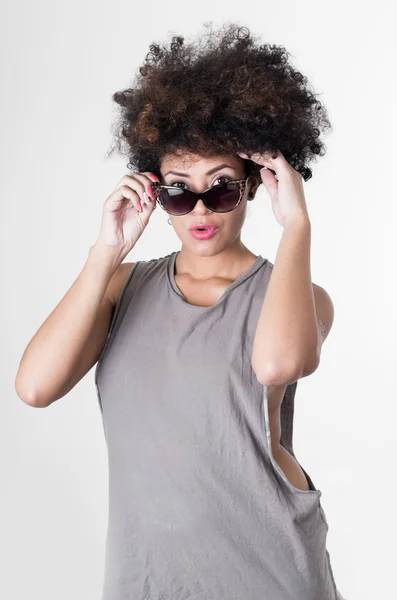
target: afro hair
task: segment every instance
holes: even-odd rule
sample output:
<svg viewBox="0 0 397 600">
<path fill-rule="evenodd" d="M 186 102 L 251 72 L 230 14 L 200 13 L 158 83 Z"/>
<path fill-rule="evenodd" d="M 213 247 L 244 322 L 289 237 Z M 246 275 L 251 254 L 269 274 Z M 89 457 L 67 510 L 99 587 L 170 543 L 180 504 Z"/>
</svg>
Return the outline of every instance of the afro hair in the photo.
<svg viewBox="0 0 397 600">
<path fill-rule="evenodd" d="M 301 174 L 305 181 L 313 176 L 308 164 L 316 155 L 325 155 L 325 145 L 319 138 L 321 132 L 331 128 L 326 109 L 317 99 L 306 78 L 288 62 L 290 54 L 282 45 L 258 43 L 247 27 L 240 26 L 235 23 L 224 25 L 216 32 L 208 21 L 204 26 L 207 31 L 194 42 L 186 44 L 183 36 L 173 36 L 169 47 L 152 42 L 143 64 L 139 67 L 132 86 L 115 93 L 112 98 L 118 106 L 118 113 L 113 126 L 114 144 L 109 154 L 116 150 L 128 159 L 128 168 L 141 172 L 150 171 L 160 177 L 161 158 L 166 154 L 192 153 L 205 157 L 243 152 L 249 156 L 254 152 L 269 153 L 276 157 L 278 148 L 289 163 Z M 261 167 L 246 159 L 247 174 Z"/>
</svg>

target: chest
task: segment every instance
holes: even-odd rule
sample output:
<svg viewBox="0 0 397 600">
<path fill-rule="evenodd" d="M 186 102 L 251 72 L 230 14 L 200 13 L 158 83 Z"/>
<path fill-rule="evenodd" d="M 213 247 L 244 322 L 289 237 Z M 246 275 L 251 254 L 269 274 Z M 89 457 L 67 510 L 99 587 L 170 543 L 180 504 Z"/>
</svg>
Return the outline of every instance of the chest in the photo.
<svg viewBox="0 0 397 600">
<path fill-rule="evenodd" d="M 189 276 L 183 275 L 175 275 L 174 280 L 178 288 L 185 298 L 185 301 L 192 305 L 206 307 L 212 306 L 218 302 L 227 289 L 234 281 L 222 278 L 212 278 L 205 281 L 194 281 Z"/>
<path fill-rule="evenodd" d="M 212 278 L 204 282 L 200 282 L 193 280 L 188 276 L 182 274 L 174 276 L 175 283 L 183 295 L 186 302 L 193 305 L 207 307 L 212 306 L 217 303 L 232 282 L 232 281 L 221 278 Z M 269 417 L 271 426 L 275 437 L 279 437 L 280 419 L 280 408 L 286 389 L 286 385 L 272 386 L 268 387 Z M 255 327 L 250 334 L 255 334 Z"/>
<path fill-rule="evenodd" d="M 193 305 L 207 307 L 214 305 L 221 297 L 225 292 L 232 281 L 220 278 L 216 278 L 203 282 L 199 282 L 192 280 L 189 276 L 181 275 L 175 275 L 175 283 L 187 302 Z M 268 397 L 270 426 L 272 431 L 272 440 L 279 440 L 281 431 L 280 422 L 280 409 L 287 385 L 281 385 L 279 386 L 272 386 L 268 387 Z M 256 330 L 252 330 L 253 335 Z"/>
</svg>

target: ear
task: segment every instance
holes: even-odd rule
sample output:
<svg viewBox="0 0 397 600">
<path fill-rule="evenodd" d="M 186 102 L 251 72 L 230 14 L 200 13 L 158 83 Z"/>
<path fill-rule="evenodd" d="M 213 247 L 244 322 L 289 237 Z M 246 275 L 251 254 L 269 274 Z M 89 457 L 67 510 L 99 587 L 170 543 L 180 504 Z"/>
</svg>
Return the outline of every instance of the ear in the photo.
<svg viewBox="0 0 397 600">
<path fill-rule="evenodd" d="M 247 199 L 248 201 L 253 200 L 256 194 L 256 192 L 259 186 L 262 182 L 259 171 L 258 173 L 251 173 L 250 176 L 248 183 L 248 187 L 249 189 Z"/>
</svg>

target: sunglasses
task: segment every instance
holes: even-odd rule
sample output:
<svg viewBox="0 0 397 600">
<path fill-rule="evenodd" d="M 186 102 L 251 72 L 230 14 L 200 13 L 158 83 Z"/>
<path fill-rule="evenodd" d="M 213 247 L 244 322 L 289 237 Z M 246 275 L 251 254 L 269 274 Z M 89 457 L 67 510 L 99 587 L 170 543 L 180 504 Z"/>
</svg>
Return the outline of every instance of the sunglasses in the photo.
<svg viewBox="0 0 397 600">
<path fill-rule="evenodd" d="M 179 188 L 175 186 L 162 185 L 157 182 L 152 182 L 153 196 L 163 209 L 170 215 L 179 216 L 185 215 L 193 210 L 199 198 L 201 198 L 206 207 L 214 212 L 221 213 L 229 212 L 237 207 L 240 203 L 243 197 L 249 177 L 244 179 L 228 181 L 211 187 L 200 193 L 194 192 L 188 189 Z"/>
</svg>

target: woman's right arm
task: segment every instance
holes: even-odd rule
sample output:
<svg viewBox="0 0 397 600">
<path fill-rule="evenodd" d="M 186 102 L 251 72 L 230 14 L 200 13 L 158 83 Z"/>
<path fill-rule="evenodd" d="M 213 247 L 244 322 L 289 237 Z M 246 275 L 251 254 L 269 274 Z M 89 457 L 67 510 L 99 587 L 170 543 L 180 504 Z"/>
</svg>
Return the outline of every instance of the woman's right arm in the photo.
<svg viewBox="0 0 397 600">
<path fill-rule="evenodd" d="M 95 244 L 90 248 L 88 257 L 82 270 L 73 284 L 62 299 L 50 314 L 30 341 L 23 354 L 15 380 L 15 388 L 18 395 L 25 403 L 35 407 L 46 407 L 67 394 L 97 362 L 106 341 L 110 324 L 117 300 L 118 293 L 126 276 L 126 269 L 131 269 L 131 263 L 120 263 L 118 253 L 110 247 Z"/>
<path fill-rule="evenodd" d="M 46 407 L 67 394 L 97 361 L 104 347 L 118 296 L 131 264 L 122 262 L 144 231 L 156 206 L 150 184 L 156 176 L 149 172 L 145 172 L 123 177 L 104 204 L 100 234 L 97 241 L 90 249 L 86 263 L 75 281 L 29 342 L 22 356 L 15 381 L 15 389 L 18 395 L 25 403 L 35 407 Z"/>
</svg>

